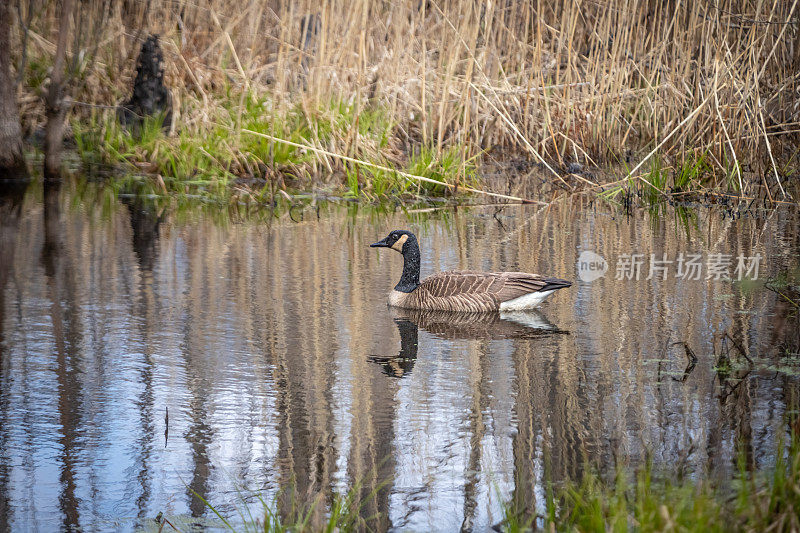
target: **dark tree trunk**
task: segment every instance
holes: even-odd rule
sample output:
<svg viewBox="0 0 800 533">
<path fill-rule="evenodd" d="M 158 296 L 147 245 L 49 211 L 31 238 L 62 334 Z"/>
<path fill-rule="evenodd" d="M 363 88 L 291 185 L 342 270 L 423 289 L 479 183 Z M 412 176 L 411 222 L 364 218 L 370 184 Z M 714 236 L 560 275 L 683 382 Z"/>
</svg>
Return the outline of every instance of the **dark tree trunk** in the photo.
<svg viewBox="0 0 800 533">
<path fill-rule="evenodd" d="M 46 118 L 44 174 L 46 179 L 53 180 L 60 179 L 62 146 L 64 125 L 68 104 L 64 97 L 66 50 L 67 42 L 70 30 L 73 0 L 63 0 L 61 9 L 58 38 L 55 57 L 50 82 L 45 100 L 45 114 Z"/>
<path fill-rule="evenodd" d="M 134 136 L 140 136 L 145 117 L 161 115 L 162 123 L 162 129 L 169 132 L 172 121 L 172 107 L 171 96 L 163 81 L 164 76 L 163 55 L 156 35 L 150 35 L 142 46 L 137 61 L 137 72 L 133 87 L 132 97 L 118 108 L 118 120 L 133 132 Z"/>
<path fill-rule="evenodd" d="M 10 2 L 2 1 L 0 5 L 0 179 L 12 177 L 26 177 L 27 173 L 22 152 L 22 145 L 19 115 L 16 100 L 16 89 L 15 84 L 11 77 L 10 60 L 10 37 L 11 11 Z"/>
</svg>

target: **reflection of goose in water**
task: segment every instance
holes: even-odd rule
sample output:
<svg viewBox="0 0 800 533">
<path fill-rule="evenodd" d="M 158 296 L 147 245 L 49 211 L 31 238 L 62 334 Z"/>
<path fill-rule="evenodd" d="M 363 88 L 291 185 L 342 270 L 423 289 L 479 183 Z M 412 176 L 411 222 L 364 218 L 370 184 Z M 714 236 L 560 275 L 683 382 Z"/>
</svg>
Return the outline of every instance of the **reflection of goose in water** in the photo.
<svg viewBox="0 0 800 533">
<path fill-rule="evenodd" d="M 401 348 L 399 354 L 392 356 L 386 356 L 372 355 L 368 356 L 368 360 L 382 366 L 385 374 L 391 377 L 403 377 L 410 372 L 416 361 L 417 356 L 418 328 L 417 324 L 401 318 L 394 318 L 401 338 Z"/>
<path fill-rule="evenodd" d="M 399 378 L 407 376 L 413 368 L 417 359 L 418 343 L 418 329 L 420 328 L 438 337 L 446 339 L 518 339 L 535 338 L 557 334 L 570 334 L 553 325 L 543 314 L 537 311 L 489 313 L 464 313 L 441 311 L 432 311 L 392 308 L 392 313 L 401 338 L 401 348 L 399 354 L 390 356 L 368 355 L 368 361 L 381 365 L 386 375 Z"/>
<path fill-rule="evenodd" d="M 392 308 L 391 312 L 396 320 L 403 319 L 414 323 L 424 330 L 441 338 L 450 339 L 498 339 L 533 338 L 558 334 L 569 334 L 553 325 L 541 312 L 535 310 L 493 313 L 466 313 L 443 311 L 432 311 Z"/>
<path fill-rule="evenodd" d="M 404 258 L 404 269 L 400 280 L 389 296 L 390 306 L 404 308 L 478 313 L 484 312 L 529 310 L 537 307 L 556 290 L 571 286 L 571 282 L 556 278 L 521 272 L 497 272 L 451 271 L 437 273 L 420 282 L 420 252 L 416 236 L 408 231 L 395 230 L 382 240 L 369 245 L 373 247 L 387 247 L 401 253 Z"/>
</svg>

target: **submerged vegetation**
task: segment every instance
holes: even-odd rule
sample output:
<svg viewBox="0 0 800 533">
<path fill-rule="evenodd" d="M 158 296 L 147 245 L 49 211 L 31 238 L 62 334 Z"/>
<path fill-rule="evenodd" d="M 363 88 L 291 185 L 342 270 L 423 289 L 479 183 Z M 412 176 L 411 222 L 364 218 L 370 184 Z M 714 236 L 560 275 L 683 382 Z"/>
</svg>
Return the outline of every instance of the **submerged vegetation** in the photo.
<svg viewBox="0 0 800 533">
<path fill-rule="evenodd" d="M 278 190 L 324 190 L 368 199 L 484 188 L 525 197 L 544 196 L 560 190 L 588 190 L 610 199 L 633 189 L 649 203 L 702 191 L 795 202 L 798 167 L 798 95 L 800 14 L 793 3 L 616 1 L 611 3 L 537 2 L 334 2 L 330 3 L 215 0 L 206 4 L 165 2 L 115 3 L 83 1 L 73 12 L 75 34 L 68 47 L 72 132 L 83 162 L 114 165 L 115 174 L 136 172 L 152 182 L 154 191 L 270 197 Z M 11 36 L 12 62 L 18 79 L 23 128 L 30 139 L 45 121 L 40 98 L 46 90 L 58 25 L 57 1 L 20 2 Z M 165 83 L 172 93 L 172 120 L 166 133 L 154 117 L 134 136 L 117 124 L 117 106 L 128 97 L 138 48 L 148 34 L 159 34 L 164 57 Z M 497 164 L 508 173 L 535 169 L 545 179 L 508 179 L 506 183 L 480 183 L 478 168 Z"/>
</svg>

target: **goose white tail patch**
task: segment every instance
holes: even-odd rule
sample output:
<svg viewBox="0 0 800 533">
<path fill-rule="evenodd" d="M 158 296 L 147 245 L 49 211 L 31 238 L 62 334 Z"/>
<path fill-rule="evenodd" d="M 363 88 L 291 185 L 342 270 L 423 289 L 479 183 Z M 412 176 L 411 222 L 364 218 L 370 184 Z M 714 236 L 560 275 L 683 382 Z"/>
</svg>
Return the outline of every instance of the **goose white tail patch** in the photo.
<svg viewBox="0 0 800 533">
<path fill-rule="evenodd" d="M 501 319 L 512 321 L 530 328 L 538 330 L 556 330 L 555 326 L 548 321 L 539 311 L 533 310 L 529 310 L 525 311 L 501 311 L 500 314 Z"/>
<path fill-rule="evenodd" d="M 556 291 L 552 290 L 547 291 L 532 292 L 508 301 L 502 302 L 500 305 L 500 311 L 517 311 L 536 308 L 549 296 Z"/>
</svg>

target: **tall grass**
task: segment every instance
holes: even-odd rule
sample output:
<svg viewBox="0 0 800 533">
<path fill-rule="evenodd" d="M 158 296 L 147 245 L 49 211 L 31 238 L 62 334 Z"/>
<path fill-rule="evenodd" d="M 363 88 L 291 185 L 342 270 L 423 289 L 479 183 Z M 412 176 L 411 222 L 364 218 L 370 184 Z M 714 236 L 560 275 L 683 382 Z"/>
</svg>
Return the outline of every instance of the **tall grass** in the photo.
<svg viewBox="0 0 800 533">
<path fill-rule="evenodd" d="M 227 529 L 232 531 L 274 533 L 313 531 L 328 533 L 334 533 L 340 531 L 369 531 L 377 529 L 380 516 L 372 515 L 367 511 L 368 503 L 374 502 L 378 492 L 384 489 L 388 482 L 384 480 L 367 490 L 361 482 L 354 482 L 344 494 L 331 490 L 318 492 L 313 495 L 301 495 L 296 486 L 292 483 L 278 491 L 271 499 L 266 499 L 259 494 L 239 492 L 240 504 L 236 506 L 233 513 L 227 516 L 211 502 L 196 492 L 192 492 Z M 247 503 L 248 496 L 255 498 L 260 505 L 252 506 Z"/>
<path fill-rule="evenodd" d="M 324 109 L 309 125 L 312 145 L 346 155 L 365 149 L 404 166 L 418 152 L 446 158 L 450 146 L 459 146 L 465 159 L 497 146 L 522 153 L 555 173 L 568 162 L 597 165 L 640 160 L 655 147 L 666 167 L 680 168 L 690 154 L 702 153 L 709 170 L 699 181 L 703 187 L 748 194 L 763 186 L 775 200 L 788 197 L 787 183 L 796 179 L 800 113 L 797 92 L 800 68 L 800 11 L 797 0 L 767 2 L 624 0 L 589 2 L 406 0 L 378 3 L 365 0 L 319 2 L 261 0 L 193 2 L 107 2 L 92 0 L 81 3 L 78 28 L 97 28 L 96 35 L 77 35 L 71 48 L 78 81 L 73 91 L 77 121 L 86 123 L 93 105 L 115 106 L 129 93 L 136 52 L 147 33 L 160 33 L 165 54 L 167 82 L 176 97 L 176 131 L 213 134 L 221 127 L 237 138 L 254 101 L 270 103 L 259 111 L 270 117 L 286 117 L 299 108 L 307 118 Z M 13 33 L 13 61 L 21 66 L 22 40 L 28 41 L 21 104 L 29 132 L 41 122 L 41 107 L 35 95 L 42 89 L 56 29 L 56 1 L 21 2 L 20 20 L 32 20 L 27 30 L 19 23 Z M 302 166 L 315 179 L 339 170 L 339 182 L 353 190 L 355 183 L 343 163 L 317 154 Z M 287 147 L 269 146 L 279 162 Z M 291 137 L 294 128 L 273 132 Z"/>
<path fill-rule="evenodd" d="M 327 533 L 333 533 L 339 531 L 348 531 L 367 530 L 369 521 L 360 515 L 361 507 L 357 502 L 356 487 L 345 495 L 333 494 L 330 505 L 325 509 L 321 498 L 317 498 L 311 502 L 300 502 L 296 493 L 292 492 L 289 496 L 291 500 L 288 505 L 288 510 L 280 512 L 279 496 L 269 502 L 258 496 L 261 507 L 261 513 L 254 515 L 245 502 L 237 511 L 238 518 L 225 517 L 214 505 L 195 493 L 195 494 L 224 525 L 228 530 L 246 532 L 281 533 L 307 531 L 317 531 Z"/>
<path fill-rule="evenodd" d="M 774 466 L 767 471 L 748 471 L 743 456 L 739 463 L 739 474 L 732 482 L 715 482 L 704 478 L 678 477 L 673 473 L 656 472 L 650 462 L 632 476 L 621 467 L 610 481 L 590 470 L 579 480 L 547 491 L 546 509 L 542 514 L 533 516 L 510 505 L 505 506 L 504 531 L 529 531 L 538 525 L 552 531 L 768 531 L 788 532 L 800 529 L 800 435 L 793 431 L 789 446 L 780 443 Z"/>
<path fill-rule="evenodd" d="M 619 532 L 632 531 L 761 531 L 792 532 L 800 529 L 800 421 L 792 430 L 788 446 L 782 440 L 778 445 L 775 462 L 769 469 L 749 471 L 743 452 L 740 456 L 738 473 L 733 480 L 714 480 L 698 476 L 680 476 L 671 472 L 657 471 L 649 461 L 635 473 L 620 467 L 609 480 L 589 468 L 580 480 L 567 482 L 557 487 L 548 483 L 545 492 L 545 507 L 537 512 L 525 502 L 512 500 L 504 505 L 503 520 L 494 528 L 511 533 L 543 529 L 547 531 Z M 291 487 L 268 502 L 259 497 L 262 513 L 254 516 L 246 504 L 236 510 L 235 517 L 225 516 L 210 503 L 203 499 L 208 508 L 231 530 L 275 532 L 296 531 L 340 531 L 369 530 L 378 516 L 363 516 L 365 500 L 358 497 L 363 487 L 356 483 L 346 494 L 332 494 L 326 499 L 320 493 L 310 501 L 303 501 Z M 370 501 L 386 484 L 382 482 L 365 496 Z M 281 498 L 289 503 L 280 506 Z"/>
</svg>

